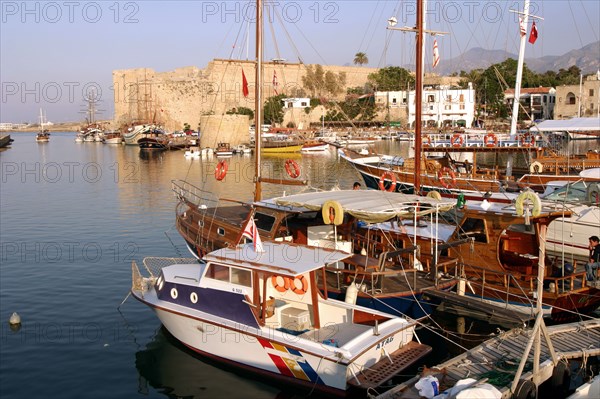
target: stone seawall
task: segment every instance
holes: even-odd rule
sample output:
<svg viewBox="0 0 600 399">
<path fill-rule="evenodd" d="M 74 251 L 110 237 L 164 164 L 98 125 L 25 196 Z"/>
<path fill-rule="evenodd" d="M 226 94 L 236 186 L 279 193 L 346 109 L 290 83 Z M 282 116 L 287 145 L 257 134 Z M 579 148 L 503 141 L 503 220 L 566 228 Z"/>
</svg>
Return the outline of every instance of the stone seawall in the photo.
<svg viewBox="0 0 600 399">
<path fill-rule="evenodd" d="M 168 72 L 157 72 L 148 68 L 144 68 L 113 71 L 113 82 L 115 89 L 115 123 L 119 124 L 134 120 L 153 120 L 164 125 L 167 130 L 182 130 L 185 122 L 196 129 L 206 115 L 220 116 L 232 108 L 246 107 L 254 110 L 255 62 L 249 61 L 214 59 L 203 69 L 192 66 L 179 68 Z M 269 63 L 264 64 L 264 85 L 263 90 L 265 98 L 275 95 L 275 89 L 279 93 L 291 93 L 296 89 L 302 89 L 302 78 L 306 73 L 306 65 L 297 63 Z M 370 73 L 376 72 L 376 68 L 348 66 L 323 66 L 323 71 L 342 72 L 346 73 L 346 87 L 364 86 Z M 319 120 L 321 113 L 320 108 L 309 115 L 304 113 L 295 115 L 293 119 L 302 119 L 306 122 Z M 242 70 L 248 82 L 250 95 L 245 98 L 242 93 Z M 273 78 L 276 73 L 277 87 L 273 86 Z M 335 99 L 340 100 L 344 98 L 345 91 Z"/>
</svg>

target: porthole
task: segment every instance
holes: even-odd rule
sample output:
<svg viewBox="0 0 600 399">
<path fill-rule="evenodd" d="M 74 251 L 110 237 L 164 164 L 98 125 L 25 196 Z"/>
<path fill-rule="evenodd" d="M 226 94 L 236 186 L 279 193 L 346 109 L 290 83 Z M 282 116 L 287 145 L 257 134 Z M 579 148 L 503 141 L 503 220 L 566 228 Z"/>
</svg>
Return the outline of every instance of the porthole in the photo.
<svg viewBox="0 0 600 399">
<path fill-rule="evenodd" d="M 172 288 L 170 293 L 172 298 L 175 299 L 177 299 L 178 296 L 178 292 L 176 288 Z"/>
<path fill-rule="evenodd" d="M 192 303 L 196 304 L 198 301 L 198 297 L 196 293 L 194 292 L 193 291 L 190 295 L 190 299 Z"/>
</svg>

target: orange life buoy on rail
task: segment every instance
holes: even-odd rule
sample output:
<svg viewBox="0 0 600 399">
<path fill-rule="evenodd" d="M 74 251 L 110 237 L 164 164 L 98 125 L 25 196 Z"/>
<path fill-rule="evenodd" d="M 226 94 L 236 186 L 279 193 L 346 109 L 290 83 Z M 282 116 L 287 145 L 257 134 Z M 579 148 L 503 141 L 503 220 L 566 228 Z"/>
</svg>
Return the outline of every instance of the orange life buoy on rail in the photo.
<svg viewBox="0 0 600 399">
<path fill-rule="evenodd" d="M 295 160 L 289 159 L 285 161 L 285 169 L 287 174 L 292 178 L 298 178 L 300 175 L 300 168 L 298 164 Z"/>
<path fill-rule="evenodd" d="M 456 176 L 454 171 L 447 167 L 442 167 L 438 172 L 438 179 L 440 183 L 444 188 L 449 189 L 451 184 L 447 182 L 447 178 L 449 175 L 450 182 L 451 180 L 453 186 L 456 186 Z"/>
<path fill-rule="evenodd" d="M 498 139 L 496 135 L 492 133 L 489 133 L 484 136 L 484 145 L 487 147 L 493 147 L 497 146 L 498 142 Z"/>
<path fill-rule="evenodd" d="M 303 276 L 299 276 L 294 279 L 291 283 L 291 288 L 293 292 L 299 295 L 302 295 L 306 293 L 308 289 L 308 284 L 307 279 Z"/>
<path fill-rule="evenodd" d="M 216 180 L 220 181 L 224 179 L 227 173 L 228 167 L 228 163 L 224 160 L 220 160 L 222 161 L 219 161 L 215 169 L 215 176 Z"/>
<path fill-rule="evenodd" d="M 394 192 L 396 187 L 397 182 L 395 174 L 394 174 L 390 171 L 386 171 L 381 175 L 378 186 L 379 186 L 379 189 L 383 191 Z M 384 184 L 386 179 L 391 180 L 391 185 L 386 189 Z"/>
<path fill-rule="evenodd" d="M 520 140 L 519 141 L 522 147 L 530 147 L 534 145 L 535 143 L 535 136 L 530 133 L 525 133 L 520 136 Z"/>
<path fill-rule="evenodd" d="M 459 147 L 463 146 L 464 142 L 464 139 L 462 135 L 458 134 L 454 134 L 452 137 L 451 142 L 452 146 L 455 147 Z"/>
<path fill-rule="evenodd" d="M 290 285 L 290 279 L 291 278 L 283 276 L 275 275 L 271 277 L 271 283 L 275 289 L 279 292 L 285 292 L 289 289 Z M 280 279 L 282 280 L 282 284 L 280 284 Z"/>
</svg>

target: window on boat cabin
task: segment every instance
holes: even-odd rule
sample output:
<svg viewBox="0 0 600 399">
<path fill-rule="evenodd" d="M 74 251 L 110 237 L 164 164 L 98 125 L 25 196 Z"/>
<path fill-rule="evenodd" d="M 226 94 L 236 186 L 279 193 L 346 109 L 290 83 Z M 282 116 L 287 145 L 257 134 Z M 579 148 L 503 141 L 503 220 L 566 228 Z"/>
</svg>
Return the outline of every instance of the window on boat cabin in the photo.
<svg viewBox="0 0 600 399">
<path fill-rule="evenodd" d="M 233 284 L 242 285 L 247 287 L 251 287 L 251 283 L 252 279 L 250 270 L 235 268 L 231 267 L 231 283 Z"/>
<path fill-rule="evenodd" d="M 586 200 L 587 189 L 583 181 L 579 181 L 574 183 L 568 184 L 562 187 L 557 189 L 553 192 L 545 197 L 544 199 L 552 201 L 581 202 Z"/>
<path fill-rule="evenodd" d="M 207 270 L 205 277 L 228 283 L 249 287 L 251 287 L 252 280 L 251 271 L 246 269 L 242 269 L 234 267 L 231 267 L 213 263 L 210 263 Z"/>
<path fill-rule="evenodd" d="M 221 236 L 224 236 L 225 235 L 225 231 L 222 227 L 218 227 L 217 230 L 217 234 Z"/>
<path fill-rule="evenodd" d="M 256 225 L 258 229 L 269 232 L 272 230 L 274 224 L 276 219 L 273 216 L 258 212 L 256 212 L 254 216 L 254 220 Z"/>
<path fill-rule="evenodd" d="M 486 231 L 485 219 L 475 218 L 467 218 L 462 224 L 460 230 L 460 234 L 462 238 L 474 237 L 475 242 L 487 243 L 488 241 Z"/>
<path fill-rule="evenodd" d="M 213 263 L 210 263 L 206 272 L 205 277 L 225 282 L 229 282 L 229 277 L 230 267 L 222 265 Z"/>
</svg>

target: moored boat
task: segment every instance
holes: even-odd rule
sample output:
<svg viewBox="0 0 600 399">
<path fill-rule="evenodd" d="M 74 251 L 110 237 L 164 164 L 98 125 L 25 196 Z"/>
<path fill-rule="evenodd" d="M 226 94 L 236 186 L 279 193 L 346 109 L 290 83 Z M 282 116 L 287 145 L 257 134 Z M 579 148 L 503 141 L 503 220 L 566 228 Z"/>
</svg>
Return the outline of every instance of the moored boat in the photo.
<svg viewBox="0 0 600 399">
<path fill-rule="evenodd" d="M 135 298 L 153 309 L 167 330 L 188 347 L 210 358 L 272 378 L 331 394 L 344 394 L 354 386 L 363 384 L 364 389 L 388 379 L 404 367 L 413 363 L 431 349 L 413 341 L 415 322 L 374 310 L 334 300 L 320 294 L 315 280 L 325 265 L 343 260 L 350 255 L 340 251 L 278 243 L 263 243 L 264 252 L 253 249 L 254 244 L 222 249 L 205 255 L 203 263 L 180 264 L 176 260 L 163 267 L 156 267 L 158 263 L 165 264 L 164 260 L 145 259 L 146 268 L 151 271 L 150 277 L 142 277 L 136 264 L 132 266 L 133 274 L 132 294 Z M 361 374 L 369 370 L 377 370 L 383 367 L 388 369 L 373 381 L 366 382 Z"/>
</svg>

